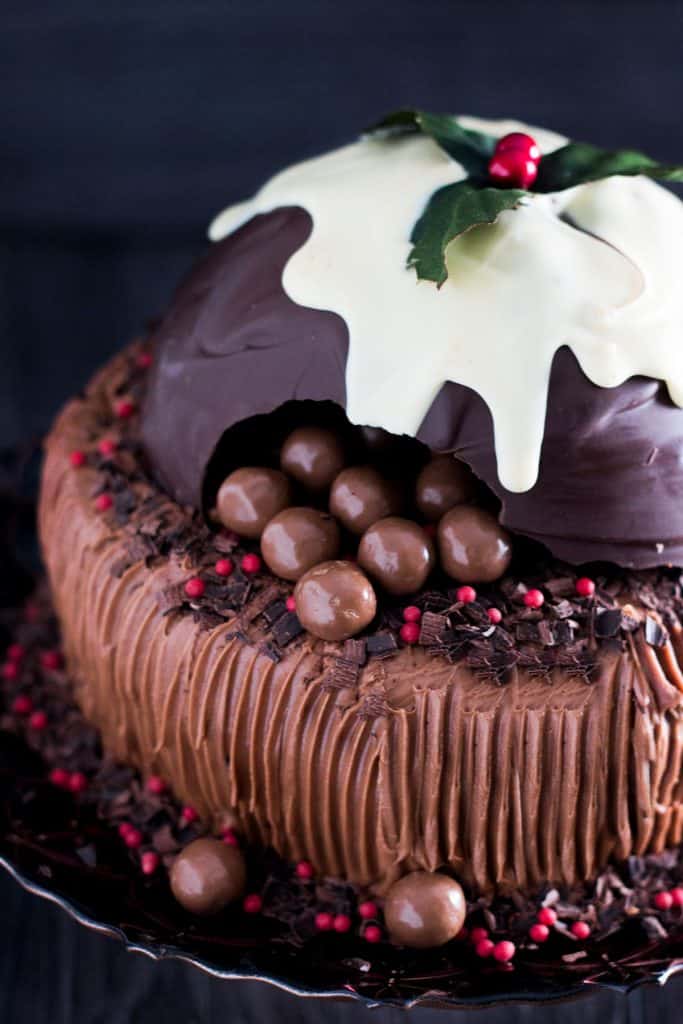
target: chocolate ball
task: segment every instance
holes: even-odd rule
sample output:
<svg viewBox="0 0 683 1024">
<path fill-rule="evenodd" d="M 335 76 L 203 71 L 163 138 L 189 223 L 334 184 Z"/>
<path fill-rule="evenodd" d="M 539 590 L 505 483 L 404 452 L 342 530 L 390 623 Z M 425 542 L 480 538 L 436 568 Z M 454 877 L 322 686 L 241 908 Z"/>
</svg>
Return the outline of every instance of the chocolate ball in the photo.
<svg viewBox="0 0 683 1024">
<path fill-rule="evenodd" d="M 303 626 L 312 634 L 324 640 L 336 642 L 344 640 L 358 633 L 372 621 L 376 612 L 376 597 L 373 587 L 362 571 L 351 562 L 337 560 L 323 563 L 309 570 L 298 582 L 294 592 L 297 614 Z"/>
<path fill-rule="evenodd" d="M 397 484 L 384 478 L 375 468 L 367 466 L 344 469 L 333 482 L 330 494 L 330 510 L 348 530 L 358 535 L 362 534 L 377 520 L 400 513 L 402 503 L 400 489 Z"/>
<path fill-rule="evenodd" d="M 319 491 L 328 487 L 345 465 L 345 455 L 343 445 L 333 432 L 325 428 L 313 426 L 306 426 L 295 429 L 287 438 L 281 448 L 280 462 L 282 470 L 312 491 Z"/>
<path fill-rule="evenodd" d="M 200 838 L 187 845 L 175 858 L 170 871 L 170 884 L 174 897 L 186 909 L 192 913 L 200 915 L 214 914 L 243 894 L 246 883 L 246 868 L 244 858 L 239 849 L 214 838 Z"/>
<path fill-rule="evenodd" d="M 418 948 L 428 948 L 440 946 L 452 939 L 461 931 L 466 915 L 466 902 L 462 887 L 454 880 L 443 874 L 423 871 L 415 871 L 405 876 L 391 886 L 387 894 L 384 906 L 384 919 L 391 938 L 397 944 Z"/>
<path fill-rule="evenodd" d="M 451 455 L 441 455 L 434 458 L 422 468 L 416 482 L 416 503 L 420 511 L 428 521 L 437 522 L 448 511 L 456 505 L 469 501 L 476 494 L 476 481 L 470 469 L 462 462 Z"/>
<path fill-rule="evenodd" d="M 267 524 L 261 539 L 261 551 L 266 563 L 273 573 L 287 580 L 297 580 L 315 565 L 335 558 L 339 551 L 340 533 L 335 519 L 327 513 L 312 508 L 292 507 L 282 511 Z"/>
<path fill-rule="evenodd" d="M 281 471 L 262 467 L 245 467 L 236 470 L 226 478 L 219 489 L 216 501 L 217 518 L 224 526 L 242 536 L 254 539 L 258 538 L 269 521 L 291 503 L 291 484 Z"/>
<path fill-rule="evenodd" d="M 362 537 L 358 551 L 358 563 L 391 594 L 398 595 L 413 593 L 421 588 L 434 565 L 435 557 L 432 541 L 424 530 L 413 521 L 397 517 L 387 517 L 373 524 Z"/>
<path fill-rule="evenodd" d="M 478 507 L 460 505 L 446 513 L 439 523 L 437 536 L 441 562 L 446 573 L 457 581 L 465 583 L 486 583 L 497 579 L 504 574 L 509 565 L 512 553 L 510 536 L 490 513 Z"/>
</svg>

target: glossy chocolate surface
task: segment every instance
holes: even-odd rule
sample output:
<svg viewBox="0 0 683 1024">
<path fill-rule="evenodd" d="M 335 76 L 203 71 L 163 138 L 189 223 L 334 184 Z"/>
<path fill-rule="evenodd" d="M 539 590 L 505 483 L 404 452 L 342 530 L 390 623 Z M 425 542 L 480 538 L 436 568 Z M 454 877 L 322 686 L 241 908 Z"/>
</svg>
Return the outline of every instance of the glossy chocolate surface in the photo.
<svg viewBox="0 0 683 1024">
<path fill-rule="evenodd" d="M 392 885 L 386 897 L 384 908 L 385 921 L 392 940 L 398 944 L 419 948 L 430 948 L 443 945 L 455 937 L 463 926 L 466 914 L 466 902 L 463 890 L 459 883 L 443 874 L 423 871 L 416 871 L 408 874 Z"/>
<path fill-rule="evenodd" d="M 338 560 L 317 565 L 300 579 L 295 590 L 296 610 L 302 625 L 315 636 L 328 641 L 342 641 L 360 632 L 373 620 L 376 610 L 376 598 L 373 587 L 359 568 L 350 562 Z"/>
<path fill-rule="evenodd" d="M 216 514 L 223 526 L 245 537 L 258 538 L 262 533 L 268 522 L 288 505 L 291 499 L 291 486 L 286 476 L 278 470 L 260 467 L 245 467 L 236 470 L 228 476 L 219 489 L 216 501 Z"/>
<path fill-rule="evenodd" d="M 202 915 L 210 915 L 219 911 L 242 895 L 246 881 L 246 868 L 243 855 L 237 848 L 212 838 L 199 838 L 185 847 L 174 860 L 170 873 L 170 883 L 173 894 L 180 904 L 192 913 Z"/>
<path fill-rule="evenodd" d="M 272 519 L 265 528 L 261 540 L 261 551 L 265 561 L 271 571 L 281 578 L 294 581 L 316 565 L 335 558 L 339 551 L 340 531 L 333 517 L 317 509 L 301 507 L 293 507 L 284 510 Z"/>
<path fill-rule="evenodd" d="M 400 512 L 402 503 L 400 488 L 396 483 L 387 479 L 376 469 L 370 466 L 356 466 L 343 470 L 334 480 L 330 493 L 329 509 L 349 531 L 356 534 L 362 534 L 377 521 Z"/>
<path fill-rule="evenodd" d="M 336 435 L 330 430 L 311 425 L 295 429 L 284 442 L 280 456 L 281 468 L 290 476 L 311 490 L 315 491 L 322 490 L 329 486 L 345 465 L 345 452 L 342 444 Z"/>
<path fill-rule="evenodd" d="M 442 566 L 448 575 L 461 583 L 484 583 L 491 582 L 501 577 L 510 564 L 512 549 L 511 538 L 490 513 L 480 508 L 462 505 L 451 509 L 440 521 L 437 534 L 439 551 Z"/>
<path fill-rule="evenodd" d="M 417 523 L 398 517 L 387 517 L 373 524 L 362 537 L 358 552 L 358 560 L 361 567 L 389 593 L 399 595 L 414 593 L 423 586 L 434 564 L 435 558 L 434 547 L 427 533 Z"/>
</svg>

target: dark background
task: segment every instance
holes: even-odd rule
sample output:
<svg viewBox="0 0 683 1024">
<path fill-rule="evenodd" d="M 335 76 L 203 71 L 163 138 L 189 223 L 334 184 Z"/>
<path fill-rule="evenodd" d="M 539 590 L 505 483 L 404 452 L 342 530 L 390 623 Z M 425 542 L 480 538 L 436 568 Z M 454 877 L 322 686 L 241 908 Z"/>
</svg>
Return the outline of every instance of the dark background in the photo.
<svg viewBox="0 0 683 1024">
<path fill-rule="evenodd" d="M 681 113 L 683 6 L 680 2 L 449 2 L 445 0 L 363 0 L 253 0 L 249 3 L 166 0 L 3 1 L 0 8 L 0 449 L 40 435 L 63 400 L 82 385 L 95 367 L 161 309 L 178 276 L 202 249 L 206 225 L 218 209 L 248 194 L 281 165 L 350 139 L 379 114 L 402 104 L 527 119 L 606 146 L 635 146 L 663 159 L 683 160 Z M 7 1022 L 158 1022 L 304 1020 L 393 1022 L 401 1014 L 366 1012 L 340 1005 L 301 1003 L 259 986 L 220 984 L 180 965 L 147 962 L 84 930 L 2 878 L 0 885 L 4 922 L 0 932 L 0 1020 Z M 681 984 L 673 983 L 664 992 L 648 991 L 629 998 L 606 992 L 565 1010 L 521 1008 L 477 1015 L 482 1024 L 532 1022 L 680 1021 Z M 409 1016 L 426 1024 L 445 1016 L 425 1011 Z"/>
</svg>

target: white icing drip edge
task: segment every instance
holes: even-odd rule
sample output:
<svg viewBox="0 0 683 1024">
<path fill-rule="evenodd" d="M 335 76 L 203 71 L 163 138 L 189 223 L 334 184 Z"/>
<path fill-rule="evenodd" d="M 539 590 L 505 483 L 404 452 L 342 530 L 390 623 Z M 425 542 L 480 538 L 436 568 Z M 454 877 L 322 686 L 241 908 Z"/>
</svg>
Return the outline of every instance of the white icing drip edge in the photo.
<svg viewBox="0 0 683 1024">
<path fill-rule="evenodd" d="M 683 260 L 683 204 L 664 188 L 645 178 L 616 177 L 555 194 L 532 196 L 521 208 L 503 213 L 496 225 L 474 229 L 452 243 L 447 252 L 449 278 L 441 290 L 406 268 L 411 230 L 435 189 L 466 177 L 463 169 L 426 136 L 410 136 L 400 140 L 365 140 L 291 167 L 274 177 L 249 201 L 226 209 L 210 225 L 209 238 L 218 241 L 255 215 L 291 204 L 305 208 L 314 222 L 309 240 L 290 257 L 283 273 L 283 287 L 292 300 L 304 306 L 333 311 L 345 319 L 349 333 L 349 356 L 346 370 L 347 414 L 351 422 L 381 427 L 393 433 L 415 435 L 444 381 L 455 381 L 479 393 L 492 414 L 499 479 L 506 490 L 520 492 L 530 489 L 537 480 L 552 359 L 559 346 L 569 345 L 591 382 L 611 388 L 638 374 L 666 381 L 672 401 L 683 407 L 683 290 L 678 279 Z M 565 143 L 561 136 L 513 121 L 486 121 L 462 117 L 464 125 L 500 136 L 514 130 L 532 133 L 545 153 Z M 558 218 L 561 213 L 581 230 Z"/>
</svg>

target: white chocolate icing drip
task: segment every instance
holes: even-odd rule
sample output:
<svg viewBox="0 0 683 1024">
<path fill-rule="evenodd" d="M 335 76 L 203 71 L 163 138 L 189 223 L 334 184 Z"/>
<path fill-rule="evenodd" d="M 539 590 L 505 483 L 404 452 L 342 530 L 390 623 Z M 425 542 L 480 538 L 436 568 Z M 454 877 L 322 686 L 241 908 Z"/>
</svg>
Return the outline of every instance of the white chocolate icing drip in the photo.
<svg viewBox="0 0 683 1024">
<path fill-rule="evenodd" d="M 672 401 L 683 406 L 683 290 L 678 279 L 683 265 L 683 203 L 647 178 L 616 177 L 555 194 L 531 196 L 522 207 L 502 214 L 497 224 L 474 229 L 448 246 L 449 277 L 441 290 L 406 267 L 412 229 L 434 190 L 465 177 L 464 170 L 427 137 L 411 136 L 396 141 L 364 140 L 290 168 L 273 178 L 249 201 L 227 209 L 210 226 L 210 239 L 218 241 L 256 214 L 291 205 L 303 207 L 314 221 L 310 239 L 290 258 L 283 272 L 283 287 L 292 300 L 304 306 L 334 311 L 344 318 L 350 335 L 346 373 L 347 413 L 352 422 L 380 427 L 397 434 L 415 434 L 445 380 L 473 388 L 487 404 L 492 415 L 499 479 L 509 491 L 523 491 L 533 487 L 538 472 L 552 359 L 559 346 L 569 345 L 589 379 L 601 387 L 614 387 L 636 374 L 666 381 Z M 511 121 L 488 122 L 462 117 L 463 124 L 499 136 L 514 130 L 530 132 L 546 153 L 563 144 L 561 136 Z"/>
</svg>

